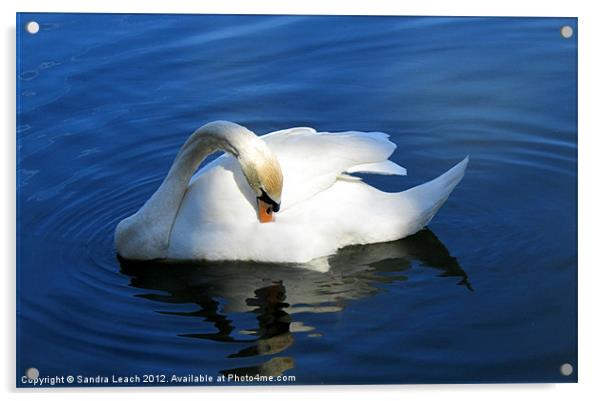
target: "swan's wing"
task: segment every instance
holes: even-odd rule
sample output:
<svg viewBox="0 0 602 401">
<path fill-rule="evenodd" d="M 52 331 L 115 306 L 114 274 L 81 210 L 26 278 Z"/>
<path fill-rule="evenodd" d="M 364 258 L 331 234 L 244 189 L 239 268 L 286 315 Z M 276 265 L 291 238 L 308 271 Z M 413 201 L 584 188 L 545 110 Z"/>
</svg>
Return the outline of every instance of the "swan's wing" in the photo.
<svg viewBox="0 0 602 401">
<path fill-rule="evenodd" d="M 317 132 L 313 129 L 301 127 L 274 132 L 261 137 L 276 154 L 282 168 L 284 179 L 284 184 L 282 198 L 282 210 L 289 208 L 312 197 L 330 187 L 336 182 L 339 177 L 348 178 L 345 173 L 354 173 L 359 172 L 368 173 L 405 175 L 405 169 L 399 166 L 388 159 L 397 146 L 390 141 L 387 134 L 380 132 L 365 132 L 351 131 L 334 133 L 324 132 Z"/>
<path fill-rule="evenodd" d="M 347 169 L 345 172 L 350 173 L 369 173 L 385 175 L 407 175 L 407 170 L 395 163 L 390 160 L 386 160 L 381 162 L 360 164 Z"/>
<path fill-rule="evenodd" d="M 302 248 L 310 248 L 316 256 L 334 253 L 337 249 L 350 245 L 386 242 L 396 240 L 414 234 L 427 225 L 442 206 L 464 176 L 469 160 L 467 157 L 437 178 L 402 192 L 392 193 L 385 193 L 363 182 L 356 182 L 345 180 L 339 180 L 329 189 L 321 192 L 310 200 L 277 216 L 277 225 L 292 227 L 302 226 L 301 234 L 308 233 L 297 243 L 287 245 L 278 243 L 289 252 L 297 247 Z"/>
</svg>

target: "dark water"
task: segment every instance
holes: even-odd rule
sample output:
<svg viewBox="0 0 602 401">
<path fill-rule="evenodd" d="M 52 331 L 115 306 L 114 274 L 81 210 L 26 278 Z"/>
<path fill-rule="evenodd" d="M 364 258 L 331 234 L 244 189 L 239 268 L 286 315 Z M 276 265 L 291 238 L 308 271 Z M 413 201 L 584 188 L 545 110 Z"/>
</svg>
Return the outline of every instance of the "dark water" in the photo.
<svg viewBox="0 0 602 401">
<path fill-rule="evenodd" d="M 576 19 L 289 17 L 21 14 L 18 20 L 18 286 L 17 385 L 24 370 L 33 366 L 45 375 L 206 374 L 216 376 L 220 373 L 294 375 L 297 383 L 381 383 L 577 381 L 577 289 L 576 190 L 577 178 L 576 37 L 564 40 L 558 30 L 567 23 L 577 32 Z M 168 266 L 159 264 L 120 263 L 114 252 L 112 233 L 117 222 L 137 210 L 159 185 L 180 145 L 195 128 L 215 118 L 241 122 L 259 134 L 298 125 L 324 130 L 380 130 L 390 133 L 399 147 L 391 159 L 408 168 L 408 177 L 376 177 L 370 182 L 385 190 L 402 190 L 433 178 L 470 153 L 471 161 L 465 178 L 427 229 L 414 236 L 393 243 L 347 248 L 331 259 L 332 269 L 325 274 L 287 266 L 225 263 Z M 34 19 L 42 25 L 38 35 L 25 34 L 22 24 Z M 560 364 L 573 363 L 575 372 L 567 378 L 559 373 Z"/>
</svg>

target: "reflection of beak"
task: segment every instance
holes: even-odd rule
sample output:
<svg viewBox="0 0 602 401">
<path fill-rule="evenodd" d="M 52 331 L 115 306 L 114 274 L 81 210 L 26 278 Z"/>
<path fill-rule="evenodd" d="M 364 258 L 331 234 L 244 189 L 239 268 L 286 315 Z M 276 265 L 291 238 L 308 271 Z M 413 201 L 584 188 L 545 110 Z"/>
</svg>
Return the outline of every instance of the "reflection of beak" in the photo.
<svg viewBox="0 0 602 401">
<path fill-rule="evenodd" d="M 260 199 L 257 199 L 258 207 L 258 216 L 261 223 L 266 223 L 275 221 L 274 220 L 274 212 L 273 207 L 271 204 L 267 203 Z"/>
</svg>

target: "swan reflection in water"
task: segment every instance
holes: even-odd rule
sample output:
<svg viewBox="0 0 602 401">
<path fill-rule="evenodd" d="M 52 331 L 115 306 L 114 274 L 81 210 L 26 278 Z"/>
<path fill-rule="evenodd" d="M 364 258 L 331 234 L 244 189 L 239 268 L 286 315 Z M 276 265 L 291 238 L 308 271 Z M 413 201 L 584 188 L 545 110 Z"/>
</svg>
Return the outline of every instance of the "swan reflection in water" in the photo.
<svg viewBox="0 0 602 401">
<path fill-rule="evenodd" d="M 167 294 L 143 293 L 137 296 L 170 304 L 196 304 L 200 308 L 193 312 L 162 312 L 158 313 L 199 318 L 214 325 L 214 331 L 204 333 L 184 333 L 180 336 L 224 342 L 240 343 L 242 348 L 228 358 L 240 358 L 265 355 L 274 357 L 261 365 L 243 367 L 221 372 L 225 374 L 279 375 L 295 366 L 292 357 L 275 356 L 293 345 L 295 333 L 304 332 L 311 336 L 319 336 L 318 329 L 304 324 L 297 316 L 301 313 L 330 313 L 343 311 L 347 301 L 370 297 L 383 289 L 378 285 L 408 280 L 404 272 L 416 265 L 441 270 L 440 277 L 458 277 L 456 283 L 472 291 L 467 275 L 456 260 L 431 230 L 425 229 L 414 235 L 394 242 L 344 248 L 327 260 L 327 272 L 292 266 L 251 263 L 213 262 L 170 265 L 164 262 L 136 262 L 120 260 L 122 272 L 131 277 L 131 287 L 161 291 Z M 236 327 L 230 315 L 243 312 L 256 314 L 257 327 L 252 329 Z"/>
</svg>

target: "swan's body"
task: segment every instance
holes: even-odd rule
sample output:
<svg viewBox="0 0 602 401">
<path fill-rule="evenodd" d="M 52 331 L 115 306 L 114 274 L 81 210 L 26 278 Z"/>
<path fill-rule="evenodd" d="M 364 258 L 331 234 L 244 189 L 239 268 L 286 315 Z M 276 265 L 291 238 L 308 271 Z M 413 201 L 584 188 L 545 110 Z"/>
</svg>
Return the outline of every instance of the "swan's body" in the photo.
<svg viewBox="0 0 602 401">
<path fill-rule="evenodd" d="M 293 128 L 257 137 L 245 128 L 232 123 L 217 122 L 198 129 L 182 148 L 161 187 L 137 213 L 122 221 L 116 229 L 116 248 L 122 257 L 130 259 L 211 260 L 249 260 L 282 263 L 304 263 L 333 254 L 343 246 L 393 241 L 415 233 L 427 225 L 462 178 L 468 162 L 467 158 L 445 173 L 432 181 L 399 193 L 385 193 L 346 173 L 360 172 L 405 175 L 405 169 L 388 160 L 395 147 L 386 134 L 374 132 L 317 133 L 311 128 Z M 258 219 L 257 200 L 261 194 L 281 208 L 273 223 L 261 224 Z M 192 175 L 207 154 L 219 149 L 227 152 Z"/>
</svg>

